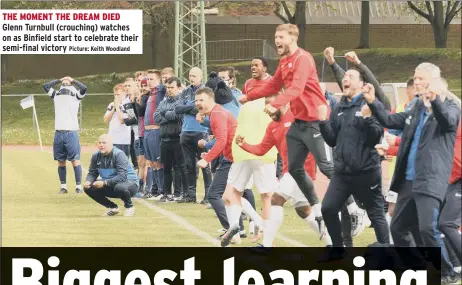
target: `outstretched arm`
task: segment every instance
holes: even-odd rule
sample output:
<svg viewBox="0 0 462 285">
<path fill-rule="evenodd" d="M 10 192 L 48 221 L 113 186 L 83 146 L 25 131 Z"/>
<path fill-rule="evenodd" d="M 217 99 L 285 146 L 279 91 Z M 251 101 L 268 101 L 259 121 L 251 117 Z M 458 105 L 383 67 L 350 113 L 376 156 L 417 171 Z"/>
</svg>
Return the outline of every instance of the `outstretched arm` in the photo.
<svg viewBox="0 0 462 285">
<path fill-rule="evenodd" d="M 245 86 L 243 92 L 249 101 L 256 100 L 265 97 L 273 95 L 280 91 L 283 86 L 283 81 L 280 68 L 278 65 L 276 72 L 272 78 L 268 80 L 260 80 L 256 85 L 251 87 Z"/>
<path fill-rule="evenodd" d="M 247 152 L 248 152 L 257 156 L 261 156 L 265 155 L 268 151 L 270 151 L 273 146 L 275 146 L 275 143 L 274 138 L 270 129 L 268 128 L 267 128 L 263 139 L 261 143 L 259 144 L 253 145 L 247 144 L 249 143 L 243 142 L 240 146 L 241 148 Z"/>
</svg>

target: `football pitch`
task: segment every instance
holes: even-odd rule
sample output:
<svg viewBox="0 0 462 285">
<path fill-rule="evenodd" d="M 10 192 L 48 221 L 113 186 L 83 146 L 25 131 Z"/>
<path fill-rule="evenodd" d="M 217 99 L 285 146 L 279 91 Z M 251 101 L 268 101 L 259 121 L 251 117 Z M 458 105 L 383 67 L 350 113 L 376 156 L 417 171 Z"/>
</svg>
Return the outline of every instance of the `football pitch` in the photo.
<svg viewBox="0 0 462 285">
<path fill-rule="evenodd" d="M 122 213 L 114 217 L 101 217 L 106 210 L 84 194 L 74 194 L 75 182 L 73 168 L 68 162 L 67 169 L 67 182 L 69 194 L 58 195 L 60 184 L 57 178 L 57 165 L 52 156 L 50 147 L 43 152 L 37 147 L 15 147 L 3 146 L 2 151 L 2 246 L 7 247 L 155 247 L 219 247 L 218 231 L 221 227 L 213 211 L 200 204 L 190 204 L 164 203 L 139 199 L 135 199 L 135 217 L 124 217 Z M 307 227 L 304 221 L 299 218 L 288 203 L 285 207 L 284 222 L 274 245 L 278 247 L 320 247 L 325 246 Z M 355 246 L 367 246 L 375 241 L 374 231 L 370 227 L 354 240 Z M 84 150 L 82 154 L 83 178 L 84 182 L 92 151 Z M 202 177 L 198 181 L 198 201 L 203 199 Z M 249 247 L 257 245 L 244 238 L 239 246 Z M 257 209 L 260 214 L 259 198 L 256 191 Z M 119 206 L 123 210 L 123 202 L 113 199 Z M 248 221 L 244 222 L 248 233 Z M 326 186 L 325 181 L 322 187 Z"/>
</svg>

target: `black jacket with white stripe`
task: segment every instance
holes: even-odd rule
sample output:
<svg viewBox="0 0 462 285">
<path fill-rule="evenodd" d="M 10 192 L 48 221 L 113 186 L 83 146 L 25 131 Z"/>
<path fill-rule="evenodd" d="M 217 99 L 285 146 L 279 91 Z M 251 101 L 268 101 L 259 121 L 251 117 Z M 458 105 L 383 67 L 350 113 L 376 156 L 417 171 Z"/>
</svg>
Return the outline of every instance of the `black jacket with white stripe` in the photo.
<svg viewBox="0 0 462 285">
<path fill-rule="evenodd" d="M 361 111 L 362 106 L 366 104 L 362 94 L 360 94 L 349 103 L 344 95 L 331 113 L 329 120 L 324 121 L 320 121 L 320 131 L 326 143 L 333 148 L 334 172 L 343 175 L 356 175 L 375 170 L 380 169 L 381 165 L 380 156 L 374 146 L 379 143 L 384 132 L 383 128 L 374 117 L 363 118 Z"/>
</svg>

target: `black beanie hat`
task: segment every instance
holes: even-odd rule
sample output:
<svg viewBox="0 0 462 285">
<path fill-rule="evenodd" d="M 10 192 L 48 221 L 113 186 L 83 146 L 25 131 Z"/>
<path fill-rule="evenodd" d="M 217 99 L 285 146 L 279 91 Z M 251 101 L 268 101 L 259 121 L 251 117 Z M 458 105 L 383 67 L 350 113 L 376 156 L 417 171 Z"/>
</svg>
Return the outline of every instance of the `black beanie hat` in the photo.
<svg viewBox="0 0 462 285">
<path fill-rule="evenodd" d="M 216 72 L 212 71 L 209 75 L 208 81 L 207 81 L 205 85 L 213 90 L 215 94 L 215 101 L 216 103 L 221 105 L 226 104 L 232 101 L 233 99 L 233 95 L 231 90 L 222 79 L 218 76 Z"/>
</svg>

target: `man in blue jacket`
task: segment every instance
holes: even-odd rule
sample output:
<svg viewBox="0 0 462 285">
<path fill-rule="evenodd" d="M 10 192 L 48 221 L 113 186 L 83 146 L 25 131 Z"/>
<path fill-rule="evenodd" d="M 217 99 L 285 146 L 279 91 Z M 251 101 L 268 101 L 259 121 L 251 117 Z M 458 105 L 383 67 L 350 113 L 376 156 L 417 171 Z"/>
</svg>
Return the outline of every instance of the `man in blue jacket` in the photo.
<svg viewBox="0 0 462 285">
<path fill-rule="evenodd" d="M 127 157 L 124 152 L 114 147 L 110 135 L 104 134 L 99 137 L 98 143 L 99 151 L 94 153 L 91 159 L 91 162 L 84 186 L 86 194 L 98 203 L 107 208 L 107 212 L 103 216 L 113 216 L 119 213 L 118 205 L 107 198 L 120 198 L 124 202 L 125 212 L 125 216 L 134 216 L 134 207 L 131 198 L 137 193 L 139 180 Z M 102 180 L 96 180 L 100 176 Z"/>
<path fill-rule="evenodd" d="M 180 138 L 180 142 L 184 155 L 188 176 L 188 189 L 184 192 L 183 200 L 177 201 L 180 203 L 196 203 L 197 170 L 196 165 L 196 159 L 201 159 L 201 153 L 205 151 L 198 147 L 198 141 L 202 139 L 208 140 L 208 129 L 200 124 L 196 119 L 198 111 L 195 105 L 195 91 L 202 86 L 202 69 L 195 67 L 189 71 L 189 80 L 191 84 L 180 94 L 179 102 L 175 109 L 176 114 L 180 115 L 184 115 L 182 128 Z M 202 169 L 205 189 L 205 198 L 211 183 L 212 179 L 210 166 Z M 206 204 L 207 203 L 206 199 L 200 203 Z"/>
<path fill-rule="evenodd" d="M 438 269 L 440 257 L 444 284 L 448 278 L 454 277 L 454 270 L 449 260 L 447 251 L 438 228 L 438 221 L 453 163 L 454 147 L 458 125 L 460 120 L 460 109 L 455 102 L 446 98 L 440 75 L 440 69 L 432 63 L 422 63 L 415 69 L 414 80 L 415 89 L 420 98 L 411 110 L 394 114 L 390 114 L 386 111 L 381 103 L 376 100 L 373 92 L 369 93 L 365 97 L 372 112 L 379 122 L 386 128 L 402 130 L 402 139 L 398 152 L 396 166 L 390 189 L 398 193 L 398 197 L 390 227 L 395 246 L 408 247 L 416 245 L 410 229 L 417 226 L 424 247 L 441 248 L 442 257 L 438 252 L 431 252 L 431 258 Z"/>
</svg>

